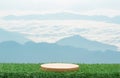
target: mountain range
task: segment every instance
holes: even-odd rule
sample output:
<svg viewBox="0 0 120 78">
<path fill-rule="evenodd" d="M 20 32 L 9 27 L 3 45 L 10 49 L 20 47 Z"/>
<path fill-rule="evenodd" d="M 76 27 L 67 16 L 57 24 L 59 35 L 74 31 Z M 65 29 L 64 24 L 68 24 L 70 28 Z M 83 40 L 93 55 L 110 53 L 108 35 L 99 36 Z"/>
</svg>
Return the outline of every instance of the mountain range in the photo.
<svg viewBox="0 0 120 78">
<path fill-rule="evenodd" d="M 60 40 L 55 43 L 37 43 L 30 41 L 25 41 L 24 44 L 19 43 L 20 41 L 18 40 L 24 40 L 24 36 L 21 37 L 21 36 L 17 39 L 14 40 L 14 38 L 18 37 L 16 32 L 12 32 L 12 34 L 13 37 L 12 38 L 8 36 L 6 41 L 1 41 L 0 46 L 0 63 L 37 63 L 54 62 L 62 62 L 79 63 L 120 63 L 120 53 L 118 50 L 117 52 L 117 47 L 110 45 L 101 43 L 96 41 L 92 41 L 77 35 L 65 38 Z M 7 38 L 3 36 L 1 36 L 0 34 L 0 38 Z M 6 32 L 10 32 L 8 31 L 4 31 L 4 33 Z M 16 34 L 13 34 L 14 33 L 16 33 Z M 27 40 L 26 37 L 25 39 Z"/>
<path fill-rule="evenodd" d="M 71 13 L 64 12 L 62 13 L 55 13 L 51 14 L 53 13 L 49 14 L 37 14 L 33 15 L 35 14 L 31 15 L 23 15 L 19 16 L 13 15 L 9 15 L 2 18 L 5 20 L 87 20 L 100 21 L 112 23 L 115 23 L 120 24 L 120 16 L 110 17 L 99 15 L 90 16 L 86 15 L 83 15 Z"/>
<path fill-rule="evenodd" d="M 76 48 L 68 46 L 61 46 L 56 44 L 44 43 L 40 43 L 28 42 L 24 44 L 20 44 L 12 41 L 6 41 L 8 42 L 4 42 L 0 43 L 0 62 L 3 63 L 38 63 L 55 62 L 62 62 L 79 63 L 120 63 L 120 52 L 107 50 L 105 51 L 90 51 L 86 49 L 80 48 Z"/>
</svg>

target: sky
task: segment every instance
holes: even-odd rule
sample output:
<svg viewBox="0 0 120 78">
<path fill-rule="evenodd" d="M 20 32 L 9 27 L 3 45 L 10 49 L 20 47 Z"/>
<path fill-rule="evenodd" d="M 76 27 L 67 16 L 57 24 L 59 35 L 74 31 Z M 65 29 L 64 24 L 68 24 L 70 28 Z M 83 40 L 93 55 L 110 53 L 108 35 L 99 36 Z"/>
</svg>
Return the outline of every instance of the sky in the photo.
<svg viewBox="0 0 120 78">
<path fill-rule="evenodd" d="M 65 20 L 61 21 L 57 20 L 25 20 L 7 20 L 1 19 L 4 17 L 8 15 L 22 15 L 41 14 L 45 14 L 61 12 L 66 12 L 75 13 L 83 15 L 103 15 L 109 17 L 111 17 L 120 16 L 120 0 L 0 0 L 0 28 L 5 29 L 9 31 L 15 31 L 21 33 L 22 33 L 28 38 L 36 42 L 55 42 L 65 37 L 78 34 L 84 37 L 92 40 L 99 41 L 105 43 L 114 45 L 119 47 L 120 49 L 120 37 L 119 33 L 120 28 L 120 24 L 112 23 L 107 23 L 102 21 L 84 20 Z"/>
<path fill-rule="evenodd" d="M 120 7 L 119 3 L 120 5 L 120 0 L 91 0 L 93 1 L 89 0 L 0 0 L 0 11 L 1 15 L 7 14 L 11 13 L 9 14 L 21 14 L 38 13 L 56 12 L 61 11 L 61 12 L 66 11 L 81 13 L 83 14 L 94 15 L 96 14 L 103 15 L 113 16 L 120 15 L 120 8 L 118 7 Z M 111 15 L 110 14 L 111 11 Z"/>
</svg>

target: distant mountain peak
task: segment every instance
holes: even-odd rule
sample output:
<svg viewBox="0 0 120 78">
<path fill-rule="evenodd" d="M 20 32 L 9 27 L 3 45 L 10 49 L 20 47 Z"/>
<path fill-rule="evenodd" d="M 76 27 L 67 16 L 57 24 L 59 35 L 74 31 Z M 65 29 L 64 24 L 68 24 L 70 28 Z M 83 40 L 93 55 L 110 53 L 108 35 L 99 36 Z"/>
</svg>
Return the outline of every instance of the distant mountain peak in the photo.
<svg viewBox="0 0 120 78">
<path fill-rule="evenodd" d="M 96 50 L 100 51 L 111 50 L 117 50 L 117 47 L 115 46 L 110 45 L 102 43 L 95 41 L 90 40 L 78 35 L 73 35 L 75 36 L 71 36 L 60 40 L 56 42 L 58 45 L 66 46 L 70 46 L 78 48 L 84 48 L 85 49 L 95 51 L 93 50 L 97 51 Z"/>
</svg>

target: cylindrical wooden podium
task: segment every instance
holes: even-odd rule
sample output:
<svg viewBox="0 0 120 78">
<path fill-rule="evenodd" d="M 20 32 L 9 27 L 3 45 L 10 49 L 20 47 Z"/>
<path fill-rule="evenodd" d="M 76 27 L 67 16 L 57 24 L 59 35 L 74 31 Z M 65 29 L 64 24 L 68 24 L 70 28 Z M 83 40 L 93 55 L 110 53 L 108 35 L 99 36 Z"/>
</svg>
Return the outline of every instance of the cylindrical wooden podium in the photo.
<svg viewBox="0 0 120 78">
<path fill-rule="evenodd" d="M 50 63 L 46 64 L 42 64 L 41 67 L 42 70 L 47 71 L 61 72 L 68 71 L 75 71 L 79 69 L 79 65 L 74 64 L 62 63 Z"/>
</svg>

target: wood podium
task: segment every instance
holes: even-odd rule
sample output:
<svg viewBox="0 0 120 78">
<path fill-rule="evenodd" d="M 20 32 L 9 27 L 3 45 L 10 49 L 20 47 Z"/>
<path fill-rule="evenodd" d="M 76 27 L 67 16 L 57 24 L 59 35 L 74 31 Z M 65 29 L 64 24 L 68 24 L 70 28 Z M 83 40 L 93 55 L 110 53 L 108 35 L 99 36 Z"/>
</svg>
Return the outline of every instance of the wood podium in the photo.
<svg viewBox="0 0 120 78">
<path fill-rule="evenodd" d="M 47 71 L 61 72 L 68 71 L 75 71 L 79 69 L 79 65 L 75 64 L 61 63 L 50 63 L 46 64 L 42 64 L 41 67 L 42 70 Z"/>
</svg>

